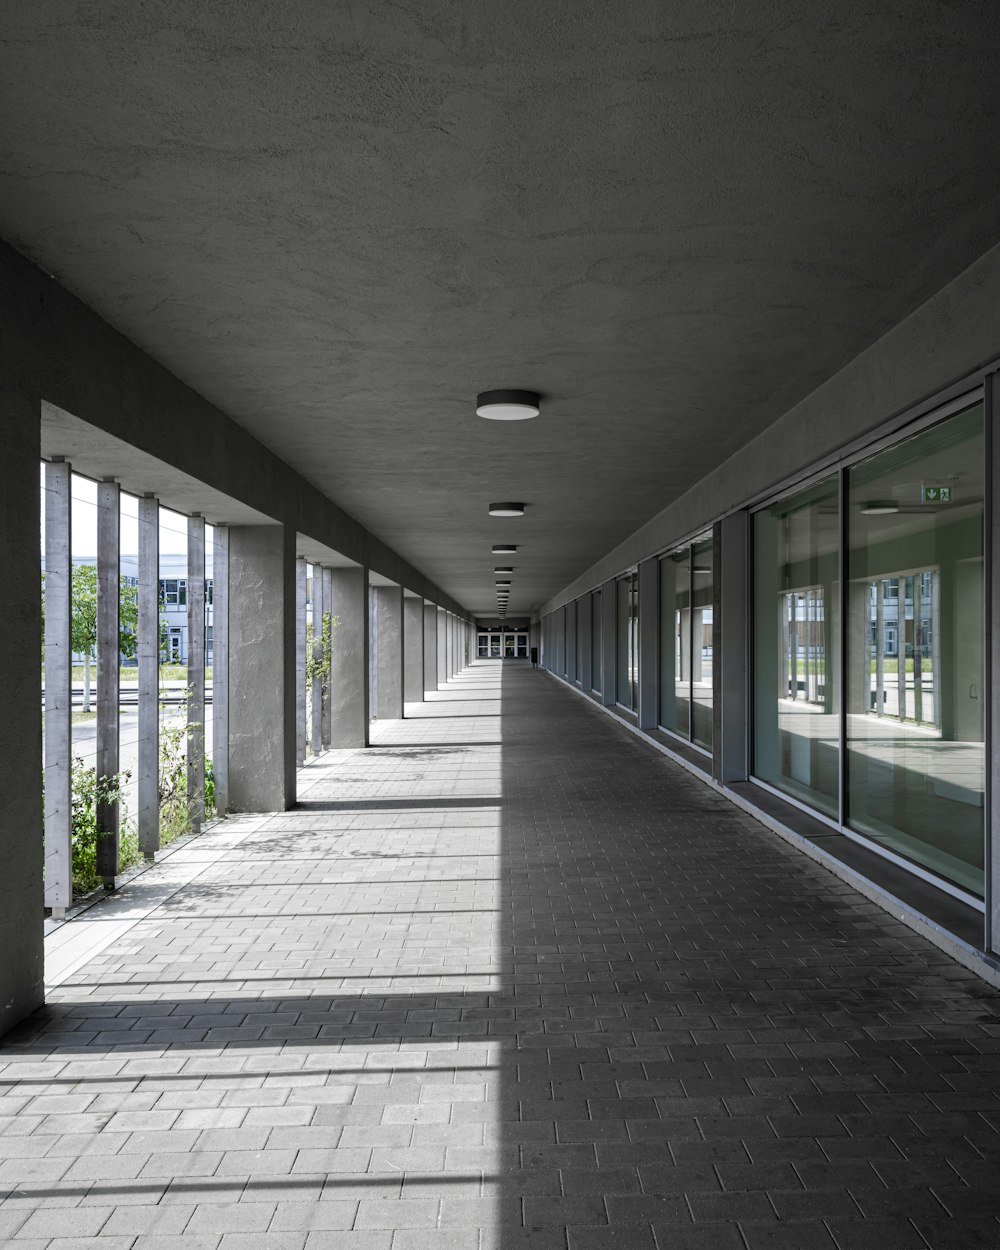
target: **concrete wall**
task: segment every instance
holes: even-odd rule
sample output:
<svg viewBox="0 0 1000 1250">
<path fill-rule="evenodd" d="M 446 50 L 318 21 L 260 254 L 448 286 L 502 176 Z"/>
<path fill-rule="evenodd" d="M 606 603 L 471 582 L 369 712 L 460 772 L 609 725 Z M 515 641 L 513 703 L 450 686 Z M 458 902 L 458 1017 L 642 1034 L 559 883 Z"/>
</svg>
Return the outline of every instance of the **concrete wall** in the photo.
<svg viewBox="0 0 1000 1250">
<path fill-rule="evenodd" d="M 943 389 L 992 363 L 1000 354 L 996 307 L 1000 306 L 1000 248 L 999 244 L 790 410 L 775 423 L 621 543 L 603 555 L 582 574 L 537 609 L 541 617 L 651 555 L 711 524 L 718 518 L 862 436 L 890 418 L 924 402 L 931 402 Z"/>
</svg>

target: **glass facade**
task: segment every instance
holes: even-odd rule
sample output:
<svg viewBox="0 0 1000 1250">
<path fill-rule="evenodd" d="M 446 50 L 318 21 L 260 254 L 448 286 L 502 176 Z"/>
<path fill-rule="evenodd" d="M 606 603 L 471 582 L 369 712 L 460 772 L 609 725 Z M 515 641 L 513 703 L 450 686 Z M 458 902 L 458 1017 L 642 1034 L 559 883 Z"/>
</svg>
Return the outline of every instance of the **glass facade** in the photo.
<svg viewBox="0 0 1000 1250">
<path fill-rule="evenodd" d="M 664 556 L 659 563 L 660 612 L 659 617 L 659 726 L 710 750 L 713 742 L 713 701 L 714 595 L 713 546 L 710 538 Z"/>
<path fill-rule="evenodd" d="M 602 609 L 601 605 L 602 595 L 600 590 L 592 592 L 591 599 L 592 622 L 591 651 L 592 672 L 591 683 L 592 689 L 596 691 L 602 691 Z"/>
<path fill-rule="evenodd" d="M 984 560 L 985 439 L 982 405 L 977 405 L 850 468 L 847 479 L 848 550 L 846 772 L 846 820 L 851 828 L 974 894 L 983 894 L 985 769 Z"/>
<path fill-rule="evenodd" d="M 753 528 L 755 592 L 754 599 L 753 674 L 754 702 L 753 766 L 756 777 L 836 818 L 839 800 L 839 630 L 838 619 L 840 544 L 839 484 L 836 475 L 755 514 Z"/>
<path fill-rule="evenodd" d="M 750 774 L 840 829 L 970 900 L 983 899 L 986 837 L 987 637 L 986 505 L 988 456 L 984 404 L 979 399 L 952 406 L 951 414 L 877 443 L 878 450 L 855 453 L 802 488 L 749 511 L 748 640 L 738 624 L 734 646 L 750 645 L 748 739 L 727 737 L 741 778 L 743 745 L 749 748 Z M 716 615 L 719 590 L 716 541 L 706 534 L 658 558 L 656 654 L 659 728 L 709 752 L 714 752 Z M 637 572 L 629 571 L 614 581 L 614 672 L 603 672 L 602 592 L 590 593 L 592 690 L 612 694 L 617 705 L 637 711 L 640 662 Z M 744 560 L 743 528 L 715 531 L 737 560 Z M 582 672 L 584 635 L 577 629 L 578 671 Z M 741 725 L 746 717 L 740 692 L 734 704 Z M 726 758 L 715 762 L 731 776 Z"/>
<path fill-rule="evenodd" d="M 616 608 L 617 625 L 616 636 L 616 702 L 624 707 L 634 711 L 637 705 L 638 675 L 638 577 L 634 571 L 616 581 Z"/>
</svg>

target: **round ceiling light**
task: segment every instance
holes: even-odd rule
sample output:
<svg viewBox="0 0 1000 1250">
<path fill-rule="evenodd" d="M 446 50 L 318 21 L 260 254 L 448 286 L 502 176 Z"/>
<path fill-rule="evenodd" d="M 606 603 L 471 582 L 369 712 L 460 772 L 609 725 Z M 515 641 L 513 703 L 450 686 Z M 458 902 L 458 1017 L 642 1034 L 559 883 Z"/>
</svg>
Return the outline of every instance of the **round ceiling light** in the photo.
<svg viewBox="0 0 1000 1250">
<path fill-rule="evenodd" d="M 515 554 L 518 546 L 510 544 L 501 544 L 492 546 L 492 554 Z"/>
<path fill-rule="evenodd" d="M 506 580 L 497 580 L 495 584 L 498 587 L 508 587 L 511 585 L 511 581 L 508 579 Z"/>
<path fill-rule="evenodd" d="M 489 516 L 502 517 L 516 517 L 524 515 L 525 507 L 524 503 L 518 502 L 497 502 L 488 504 Z"/>
<path fill-rule="evenodd" d="M 514 569 L 512 566 L 498 566 L 494 568 L 495 574 L 509 574 L 513 573 Z"/>
<path fill-rule="evenodd" d="M 537 393 L 524 390 L 506 389 L 483 392 L 477 396 L 476 414 L 487 419 L 506 421 L 522 420 L 537 417 L 540 411 L 540 397 Z"/>
</svg>

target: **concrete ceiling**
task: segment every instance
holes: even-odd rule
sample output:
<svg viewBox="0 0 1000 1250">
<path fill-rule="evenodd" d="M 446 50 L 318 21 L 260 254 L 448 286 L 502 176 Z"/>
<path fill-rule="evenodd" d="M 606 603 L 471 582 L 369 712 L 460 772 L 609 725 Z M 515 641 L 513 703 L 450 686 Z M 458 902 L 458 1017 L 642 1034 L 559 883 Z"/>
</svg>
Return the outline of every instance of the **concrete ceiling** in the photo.
<svg viewBox="0 0 1000 1250">
<path fill-rule="evenodd" d="M 596 4 L 585 0 L 239 3 L 8 0 L 0 52 L 0 233 L 247 428 L 472 611 L 495 612 L 492 542 L 517 541 L 511 615 L 548 598 L 1000 238 L 996 4 L 911 0 L 906 4 L 685 0 Z M 512 425 L 480 421 L 472 412 L 477 391 L 504 387 L 536 388 L 546 396 L 541 419 Z M 485 505 L 496 498 L 525 500 L 525 519 L 490 520 Z"/>
</svg>

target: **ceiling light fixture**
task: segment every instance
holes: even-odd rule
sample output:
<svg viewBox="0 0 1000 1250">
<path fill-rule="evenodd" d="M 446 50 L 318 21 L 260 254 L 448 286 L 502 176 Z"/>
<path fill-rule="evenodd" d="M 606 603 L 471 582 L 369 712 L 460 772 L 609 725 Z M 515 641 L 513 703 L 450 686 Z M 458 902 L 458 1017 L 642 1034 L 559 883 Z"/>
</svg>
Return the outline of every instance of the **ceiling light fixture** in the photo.
<svg viewBox="0 0 1000 1250">
<path fill-rule="evenodd" d="M 518 549 L 516 545 L 508 544 L 501 544 L 492 546 L 492 552 L 494 555 L 499 554 L 514 554 Z"/>
<path fill-rule="evenodd" d="M 510 574 L 514 572 L 514 567 L 510 566 L 496 566 L 494 569 L 495 574 Z"/>
<path fill-rule="evenodd" d="M 899 504 L 893 500 L 872 500 L 861 503 L 860 510 L 863 515 L 880 515 L 893 514 L 899 512 Z"/>
<path fill-rule="evenodd" d="M 489 516 L 502 517 L 516 517 L 524 515 L 525 507 L 524 503 L 518 502 L 497 502 L 488 504 Z"/>
<path fill-rule="evenodd" d="M 540 394 L 531 391 L 512 389 L 485 391 L 478 395 L 476 411 L 479 416 L 488 419 L 506 421 L 522 420 L 537 417 L 540 411 Z"/>
</svg>

